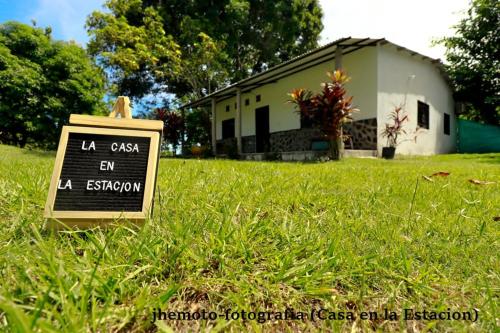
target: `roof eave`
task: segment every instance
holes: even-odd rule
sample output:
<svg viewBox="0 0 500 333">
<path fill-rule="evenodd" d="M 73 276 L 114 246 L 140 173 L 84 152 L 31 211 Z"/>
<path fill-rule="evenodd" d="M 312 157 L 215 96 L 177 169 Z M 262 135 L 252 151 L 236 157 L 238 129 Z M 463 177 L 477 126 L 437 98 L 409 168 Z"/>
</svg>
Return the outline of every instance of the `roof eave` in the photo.
<svg viewBox="0 0 500 333">
<path fill-rule="evenodd" d="M 202 98 L 192 102 L 182 105 L 181 108 L 187 108 L 194 107 L 203 106 L 208 104 L 211 98 L 219 96 L 220 94 L 239 87 L 243 84 L 249 81 L 270 73 L 298 61 L 318 53 L 324 50 L 340 44 L 353 38 L 349 36 L 350 37 L 341 38 L 332 42 L 310 51 L 284 62 L 277 65 L 267 70 L 244 79 L 230 85 L 214 92 Z M 381 41 L 385 39 L 377 39 L 377 41 Z M 361 40 L 367 40 L 366 38 Z"/>
</svg>

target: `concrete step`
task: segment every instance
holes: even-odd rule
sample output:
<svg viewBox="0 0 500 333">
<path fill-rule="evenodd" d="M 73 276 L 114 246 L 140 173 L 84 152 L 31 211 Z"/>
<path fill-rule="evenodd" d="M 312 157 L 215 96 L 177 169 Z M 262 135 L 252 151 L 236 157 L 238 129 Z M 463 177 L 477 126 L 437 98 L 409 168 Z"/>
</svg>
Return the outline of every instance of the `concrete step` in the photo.
<svg viewBox="0 0 500 333">
<path fill-rule="evenodd" d="M 293 152 L 269 153 L 252 153 L 242 154 L 242 159 L 247 160 L 273 160 L 294 161 L 298 161 L 317 160 L 326 155 L 326 152 L 310 151 L 291 151 Z M 377 150 L 354 150 L 346 149 L 344 152 L 344 157 L 372 158 L 377 157 Z"/>
</svg>

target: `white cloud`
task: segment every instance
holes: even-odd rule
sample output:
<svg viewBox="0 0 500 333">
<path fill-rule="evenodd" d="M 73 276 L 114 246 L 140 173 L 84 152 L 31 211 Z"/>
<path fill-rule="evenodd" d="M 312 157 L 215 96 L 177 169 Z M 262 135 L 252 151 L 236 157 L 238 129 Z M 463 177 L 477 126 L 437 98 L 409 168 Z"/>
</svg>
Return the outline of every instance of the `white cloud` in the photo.
<svg viewBox="0 0 500 333">
<path fill-rule="evenodd" d="M 431 46 L 432 40 L 440 37 L 452 35 L 453 31 L 452 26 L 458 23 L 469 5 L 469 0 L 360 0 L 320 0 L 324 15 L 323 19 L 324 29 L 321 35 L 322 44 L 344 37 L 360 37 L 385 38 L 390 41 L 434 58 L 444 58 L 444 48 L 440 46 Z"/>
</svg>

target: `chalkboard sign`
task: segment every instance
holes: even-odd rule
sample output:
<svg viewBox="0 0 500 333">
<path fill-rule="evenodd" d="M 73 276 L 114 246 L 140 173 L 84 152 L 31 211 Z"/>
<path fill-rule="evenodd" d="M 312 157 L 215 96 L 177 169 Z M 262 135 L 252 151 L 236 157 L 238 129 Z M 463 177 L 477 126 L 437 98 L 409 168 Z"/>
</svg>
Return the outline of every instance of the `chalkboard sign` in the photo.
<svg viewBox="0 0 500 333">
<path fill-rule="evenodd" d="M 135 222 L 142 222 L 151 214 L 154 194 L 161 136 L 162 122 L 141 120 L 121 119 L 87 116 L 72 116 L 69 123 L 87 126 L 64 126 L 61 136 L 44 216 L 53 220 L 55 227 L 62 222 L 67 225 L 83 226 L 107 223 L 121 219 L 126 219 Z"/>
</svg>

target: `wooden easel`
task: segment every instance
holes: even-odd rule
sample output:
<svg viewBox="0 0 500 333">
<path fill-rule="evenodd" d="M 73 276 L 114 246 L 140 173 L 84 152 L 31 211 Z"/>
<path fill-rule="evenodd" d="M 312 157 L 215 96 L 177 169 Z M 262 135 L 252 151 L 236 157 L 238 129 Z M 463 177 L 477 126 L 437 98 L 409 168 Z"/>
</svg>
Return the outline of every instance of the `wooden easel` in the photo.
<svg viewBox="0 0 500 333">
<path fill-rule="evenodd" d="M 115 103 L 113 107 L 113 109 L 109 116 L 111 118 L 117 118 L 118 115 L 120 115 L 122 119 L 132 119 L 131 111 L 130 106 L 130 100 L 128 97 L 124 96 L 119 96 Z"/>
</svg>

